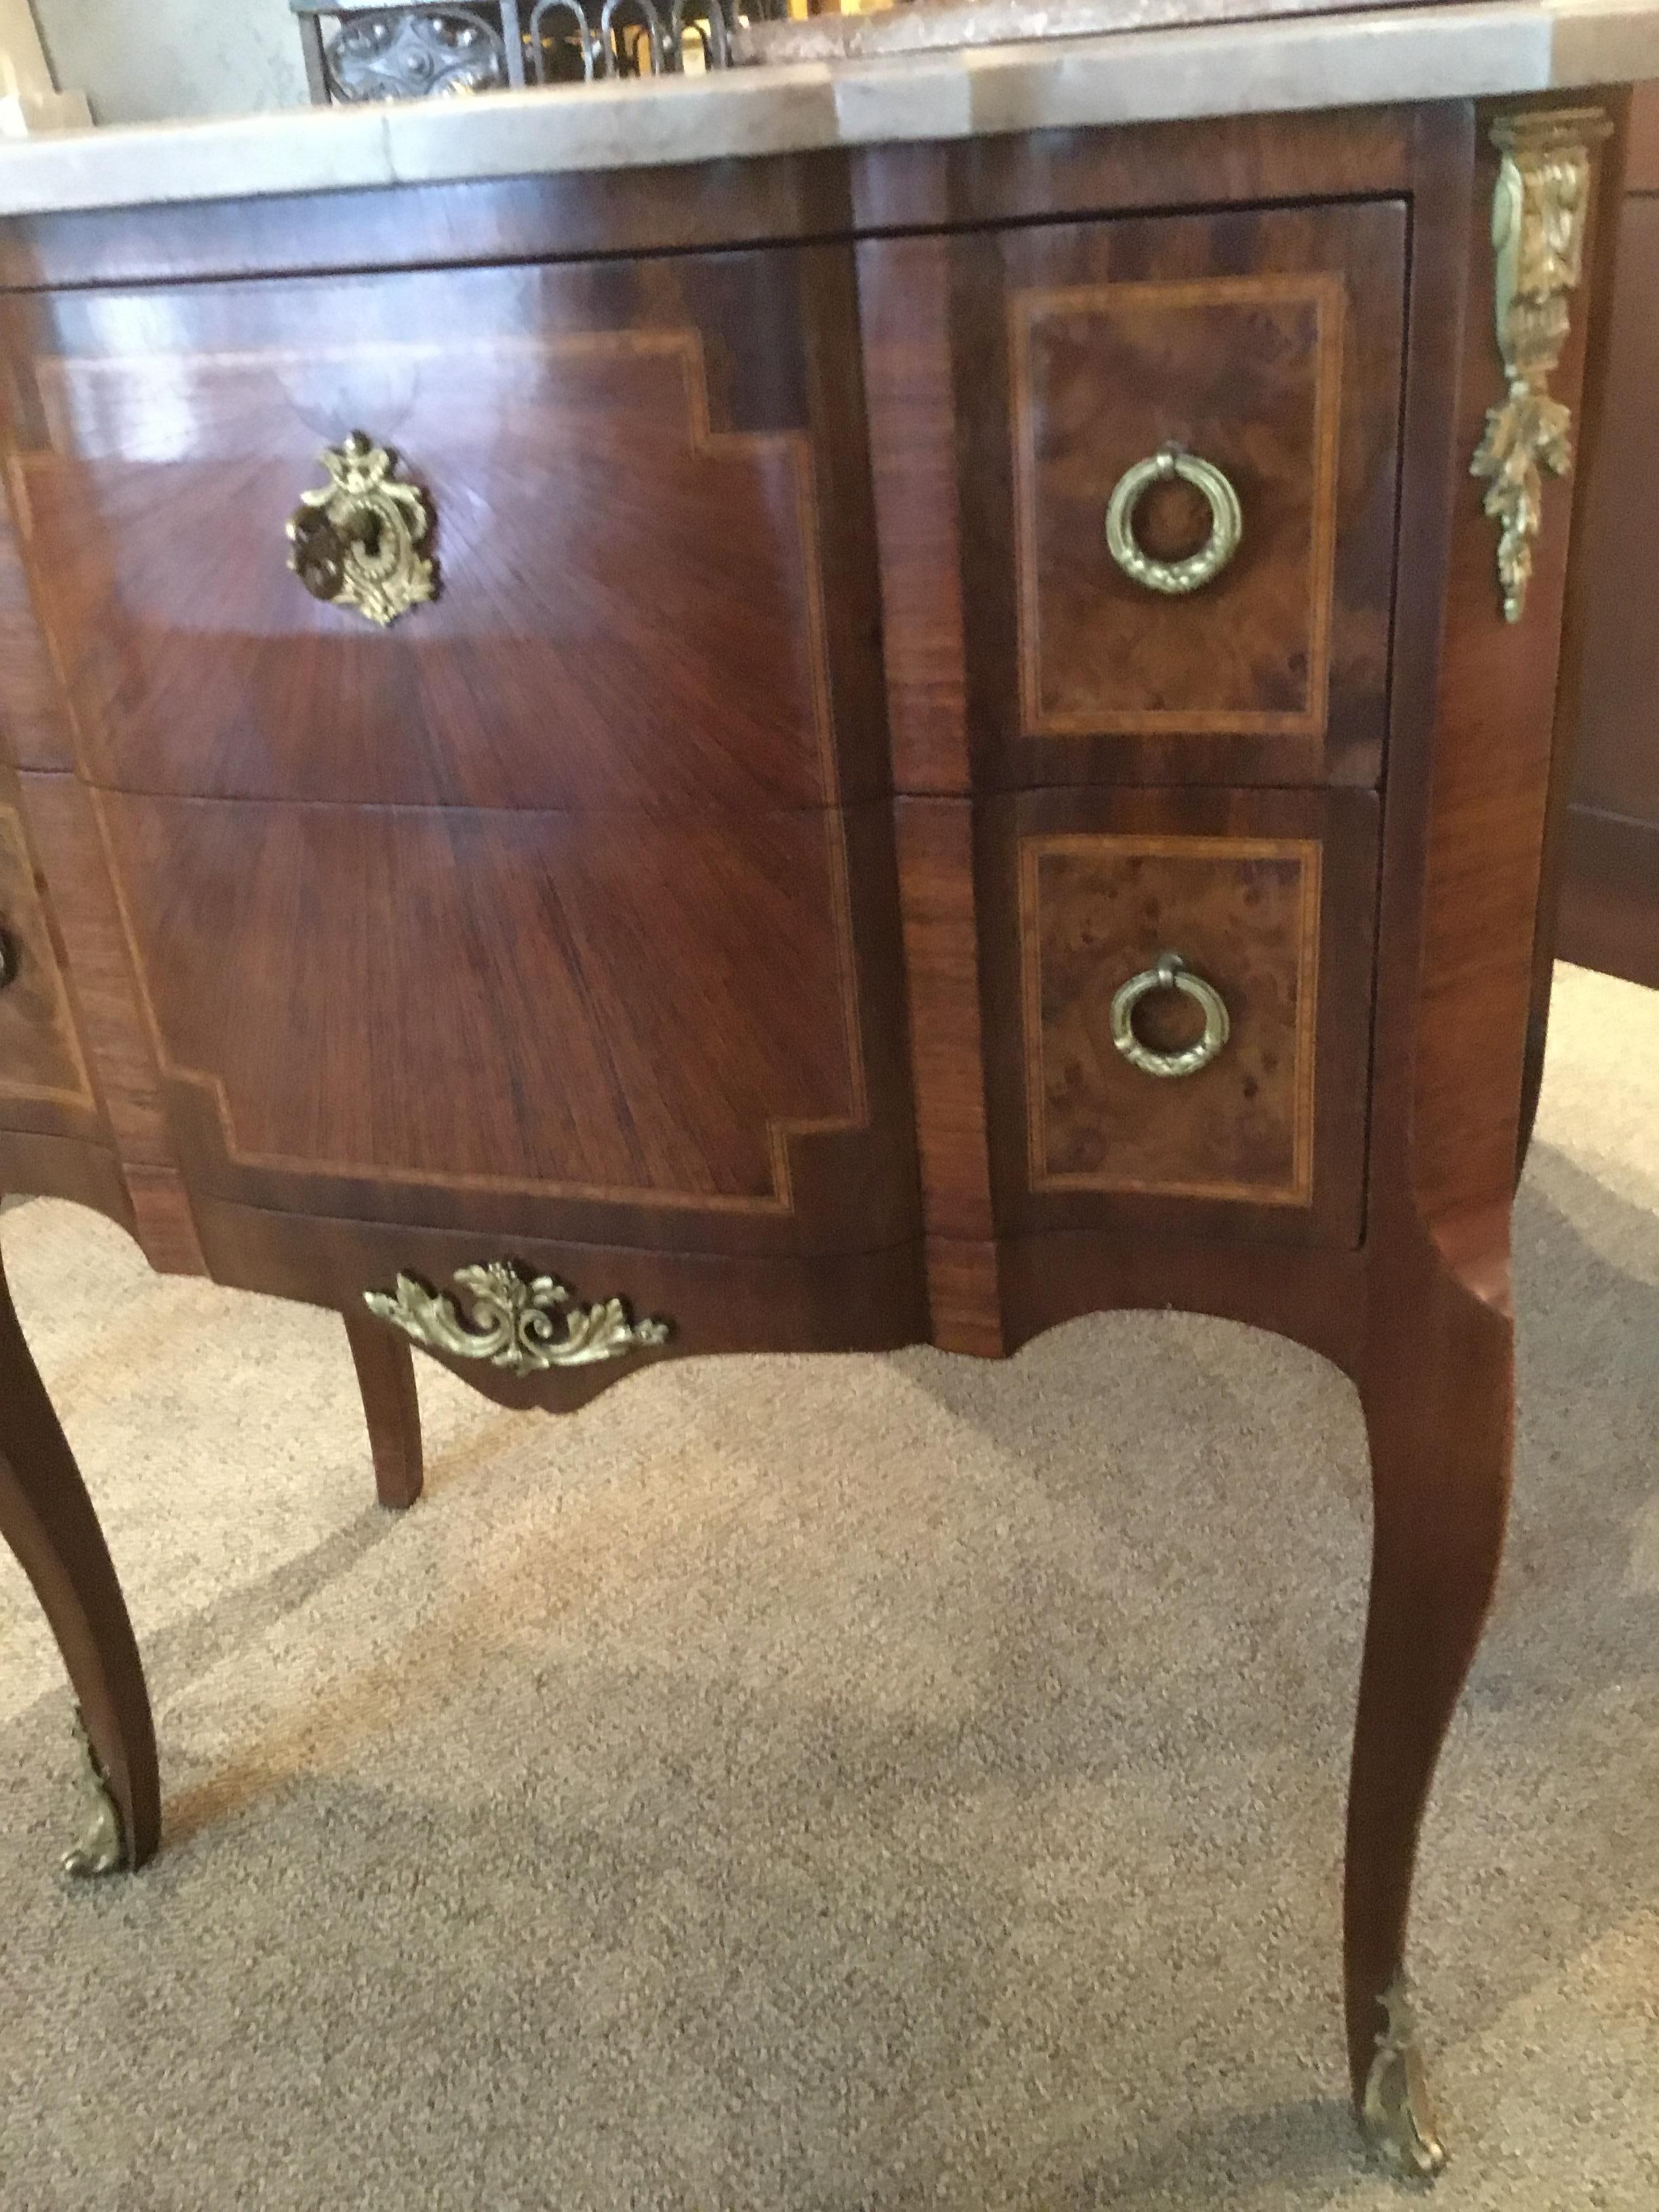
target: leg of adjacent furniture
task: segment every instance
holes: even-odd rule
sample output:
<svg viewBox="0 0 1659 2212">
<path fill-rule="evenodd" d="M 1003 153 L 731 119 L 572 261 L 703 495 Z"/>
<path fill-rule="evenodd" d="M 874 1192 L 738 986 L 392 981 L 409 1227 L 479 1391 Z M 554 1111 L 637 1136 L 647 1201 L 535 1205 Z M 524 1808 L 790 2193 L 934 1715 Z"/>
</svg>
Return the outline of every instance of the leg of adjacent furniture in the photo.
<svg viewBox="0 0 1659 2212">
<path fill-rule="evenodd" d="M 160 1836 L 160 1790 L 154 1729 L 142 1665 L 118 1582 L 89 1498 L 22 1335 L 0 1269 L 0 1531 L 36 1590 L 59 1646 L 78 1703 L 91 1810 L 86 1835 L 63 1863 L 70 1874 L 90 1875 L 141 1866 L 154 1855 Z"/>
<path fill-rule="evenodd" d="M 359 1382 L 374 1460 L 378 1498 L 382 1506 L 398 1510 L 412 1505 L 422 1493 L 423 1474 L 420 1419 L 413 1356 L 408 1343 L 384 1323 L 364 1313 L 346 1311 L 343 1319 Z"/>
<path fill-rule="evenodd" d="M 1508 1315 L 1439 1274 L 1430 1283 L 1402 1286 L 1372 1337 L 1361 1388 L 1371 1446 L 1375 1522 L 1370 1602 L 1360 1688 L 1349 1806 L 1345 1923 L 1348 2043 L 1356 2102 L 1365 2133 L 1386 2159 L 1408 2174 L 1427 2179 L 1443 2165 L 1404 1978 L 1407 1926 L 1418 1833 L 1440 1749 L 1479 1639 L 1497 1572 L 1507 1510 L 1513 1428 L 1512 1325 Z"/>
</svg>

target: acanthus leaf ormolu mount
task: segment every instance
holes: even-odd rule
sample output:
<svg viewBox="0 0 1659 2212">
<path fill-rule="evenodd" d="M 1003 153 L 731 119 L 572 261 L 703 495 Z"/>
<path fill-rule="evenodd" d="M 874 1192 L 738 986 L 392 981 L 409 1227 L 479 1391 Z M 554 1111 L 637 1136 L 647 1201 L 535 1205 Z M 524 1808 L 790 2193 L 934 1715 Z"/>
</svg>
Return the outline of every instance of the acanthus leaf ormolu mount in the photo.
<svg viewBox="0 0 1659 2212">
<path fill-rule="evenodd" d="M 1508 1219 L 1525 1089 L 1570 507 L 1539 492 L 1580 404 L 1583 349 L 1565 342 L 1573 288 L 1594 349 L 1607 306 L 1585 224 L 1601 115 L 1433 103 L 1028 132 L 580 172 L 297 192 L 283 203 L 0 217 L 8 483 L 18 527 L 0 532 L 0 923 L 18 958 L 0 1003 L 0 1180 L 100 1206 L 161 1266 L 333 1308 L 356 1361 L 382 1500 L 408 1505 L 421 1490 L 416 1346 L 505 1403 L 569 1411 L 657 1358 L 936 1346 L 994 1357 L 1080 1313 L 1173 1306 L 1277 1330 L 1333 1360 L 1357 1385 L 1372 1452 L 1374 1565 L 1354 1734 L 1344 1913 L 1346 2039 L 1356 2113 L 1395 2162 L 1420 2176 L 1440 2159 L 1402 1978 L 1419 1822 L 1492 1593 L 1507 1510 L 1513 1394 Z M 77 1869 L 143 1864 L 161 1837 L 156 1749 L 138 1653 L 99 1526 L 9 1307 L 0 1295 L 0 1525 L 41 1593 L 84 1714 L 97 1816 Z M 641 133 L 702 113 L 686 87 L 635 100 Z M 1484 207 L 1496 193 L 1502 398 L 1498 406 Z M 483 100 L 428 143 L 495 130 Z M 982 61 L 992 72 L 1042 71 L 1037 47 Z M 720 113 L 761 97 L 732 71 Z"/>
<path fill-rule="evenodd" d="M 366 1291 L 363 1299 L 369 1311 L 427 1348 L 464 1359 L 483 1360 L 520 1376 L 555 1369 L 592 1365 L 665 1345 L 671 1325 L 659 1318 L 633 1322 L 623 1300 L 614 1297 L 587 1307 L 565 1285 L 552 1276 L 532 1276 L 512 1262 L 498 1261 L 458 1270 L 455 1280 L 471 1304 L 465 1316 L 456 1299 L 407 1274 L 399 1274 L 394 1293 Z"/>
<path fill-rule="evenodd" d="M 1498 118 L 1491 135 L 1504 156 L 1493 201 L 1492 237 L 1496 259 L 1494 297 L 1498 340 L 1509 387 L 1505 398 L 1491 409 L 1471 473 L 1489 482 L 1484 508 L 1500 525 L 1498 569 L 1505 619 L 1517 623 L 1524 612 L 1535 540 L 1541 526 L 1544 470 L 1565 477 L 1571 466 L 1571 408 L 1551 395 L 1549 386 L 1569 334 L 1569 295 L 1580 281 L 1590 193 L 1592 150 L 1611 127 L 1601 110 L 1583 109 Z"/>
</svg>

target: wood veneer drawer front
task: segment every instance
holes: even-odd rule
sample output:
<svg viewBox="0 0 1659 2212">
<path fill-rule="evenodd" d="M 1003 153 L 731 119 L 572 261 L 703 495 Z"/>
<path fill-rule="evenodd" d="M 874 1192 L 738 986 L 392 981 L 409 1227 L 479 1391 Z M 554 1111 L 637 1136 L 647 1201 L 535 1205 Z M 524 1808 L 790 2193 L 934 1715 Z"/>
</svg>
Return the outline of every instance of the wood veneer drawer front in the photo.
<svg viewBox="0 0 1659 2212">
<path fill-rule="evenodd" d="M 404 1271 L 453 1294 L 456 1271 L 503 1258 L 532 1273 L 555 1274 L 586 1304 L 619 1297 L 634 1321 L 661 1320 L 670 1326 L 664 1348 L 621 1355 L 633 1366 L 674 1357 L 725 1352 L 887 1351 L 927 1338 L 927 1317 L 920 1244 L 913 1241 L 871 1252 L 804 1255 L 777 1254 L 693 1255 L 540 1239 L 517 1229 L 497 1237 L 416 1227 L 301 1218 L 209 1200 L 199 1206 L 203 1244 L 213 1276 L 224 1284 L 355 1310 L 366 1291 L 390 1291 Z M 617 1378 L 614 1362 L 520 1380 L 479 1361 L 449 1362 L 492 1395 L 513 1402 L 579 1404 Z"/>
<path fill-rule="evenodd" d="M 0 1127 L 49 1135 L 102 1138 L 102 1123 L 14 789 L 0 781 Z"/>
<path fill-rule="evenodd" d="M 1406 209 L 1398 201 L 1091 221 L 870 245 L 861 253 L 882 520 L 899 788 L 917 791 L 1124 781 L 1373 784 L 1381 769 L 1390 624 L 1402 364 Z M 1211 468 L 1217 514 L 1237 499 L 1237 546 L 1213 578 L 1182 592 L 1151 588 L 1114 557 L 1107 524 L 1116 488 L 1169 448 Z M 1178 480 L 1153 483 L 1126 508 L 1130 547 L 1169 568 L 1221 530 L 1203 493 Z M 969 779 L 953 774 L 948 660 L 955 657 Z"/>
<path fill-rule="evenodd" d="M 1376 882 L 1377 804 L 1370 793 L 1126 793 L 1112 795 L 1040 794 L 988 807 L 980 834 L 991 989 L 999 1006 L 992 1042 L 993 1146 L 1002 1227 L 1111 1227 L 1353 1245 L 1361 1235 Z M 1183 963 L 1188 988 L 1152 985 L 1167 954 Z M 1164 1072 L 1190 1049 L 1213 1054 L 1193 1073 Z M 1150 1069 L 1128 1056 L 1131 1044 L 1154 1056 Z"/>
<path fill-rule="evenodd" d="M 106 787 L 178 794 L 539 807 L 605 805 L 684 809 L 831 804 L 887 788 L 875 574 L 855 355 L 844 342 L 854 313 L 850 255 L 827 248 L 608 263 L 271 281 L 15 298 L 3 303 L 14 514 L 72 708 L 84 772 Z M 381 630 L 358 611 L 313 599 L 289 568 L 286 524 L 306 491 L 325 483 L 319 455 L 358 429 L 392 450 L 429 506 L 437 595 Z M 32 765 L 59 765 L 61 732 L 39 710 L 32 669 L 0 670 L 0 708 Z"/>
<path fill-rule="evenodd" d="M 914 1233 L 917 1204 L 888 805 L 663 823 L 653 817 L 188 801 L 103 794 L 100 810 L 180 1155 L 193 1190 L 272 1208 L 693 1251 L 871 1249 Z"/>
</svg>

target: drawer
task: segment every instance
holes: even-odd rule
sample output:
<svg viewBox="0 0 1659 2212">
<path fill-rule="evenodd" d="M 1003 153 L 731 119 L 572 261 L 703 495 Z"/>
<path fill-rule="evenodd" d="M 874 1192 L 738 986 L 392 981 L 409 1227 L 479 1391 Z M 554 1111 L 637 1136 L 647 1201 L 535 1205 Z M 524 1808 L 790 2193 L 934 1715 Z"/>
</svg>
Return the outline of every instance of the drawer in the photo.
<svg viewBox="0 0 1659 2212">
<path fill-rule="evenodd" d="M 620 1297 L 634 1321 L 660 1320 L 669 1329 L 663 1352 L 623 1353 L 631 1364 L 721 1352 L 885 1351 L 926 1339 L 927 1322 L 920 1246 L 914 1240 L 877 1251 L 810 1256 L 775 1254 L 696 1255 L 537 1239 L 519 1228 L 494 1237 L 416 1227 L 313 1219 L 207 1200 L 198 1205 L 203 1246 L 216 1281 L 356 1312 L 366 1291 L 389 1291 L 404 1273 L 454 1297 L 459 1270 L 505 1259 L 531 1275 L 550 1273 L 568 1285 L 586 1305 Z M 447 1358 L 446 1363 L 502 1402 L 571 1409 L 605 1388 L 620 1372 L 616 1360 L 520 1377 L 472 1358 Z"/>
<path fill-rule="evenodd" d="M 999 1224 L 1003 1231 L 1073 1227 L 1353 1246 L 1361 1237 L 1377 874 L 1377 800 L 1367 793 L 1036 793 L 985 803 L 977 834 L 983 963 L 993 1012 L 988 1034 L 993 1168 Z"/>
<path fill-rule="evenodd" d="M 889 805 L 665 823 L 649 816 L 287 805 L 97 795 L 179 1155 L 193 1193 L 276 1210 L 688 1252 L 870 1250 L 914 1234 L 917 1208 Z"/>
<path fill-rule="evenodd" d="M 40 610 L 70 697 L 83 774 L 105 787 L 173 795 L 517 807 L 769 808 L 838 803 L 887 788 L 875 568 L 855 358 L 843 341 L 854 313 L 851 255 L 830 248 L 12 297 L 0 310 L 10 375 L 12 504 Z M 289 568 L 289 519 L 325 479 L 320 456 L 360 429 L 377 441 L 422 501 L 434 597 L 412 602 L 384 629 L 353 606 L 314 599 Z M 27 765 L 61 765 L 61 736 L 34 699 L 35 672 L 0 668 L 0 708 Z M 337 582 L 337 564 L 312 562 L 319 585 Z"/>
<path fill-rule="evenodd" d="M 1381 775 L 1389 647 L 1401 411 L 1407 220 L 1403 203 L 1377 202 L 1090 221 L 871 243 L 860 249 L 900 789 L 918 792 L 1123 781 L 1373 785 Z"/>
<path fill-rule="evenodd" d="M 104 1134 L 51 927 L 40 891 L 15 791 L 0 781 L 0 1128 L 46 1135 L 101 1138 Z"/>
</svg>

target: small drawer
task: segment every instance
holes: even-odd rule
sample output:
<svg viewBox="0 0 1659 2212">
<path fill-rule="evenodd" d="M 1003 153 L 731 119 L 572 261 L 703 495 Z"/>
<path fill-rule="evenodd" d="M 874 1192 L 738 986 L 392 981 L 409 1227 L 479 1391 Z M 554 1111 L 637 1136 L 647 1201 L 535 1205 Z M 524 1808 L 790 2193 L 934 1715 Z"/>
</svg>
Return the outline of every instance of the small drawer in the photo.
<svg viewBox="0 0 1659 2212">
<path fill-rule="evenodd" d="M 1005 1231 L 1077 1227 L 1354 1246 L 1361 1238 L 1376 879 L 1377 802 L 1366 793 L 1127 793 L 1110 794 L 1042 793 L 987 804 L 979 832 L 985 966 L 998 1017 L 991 1022 L 994 1143 L 1000 1222 Z"/>
<path fill-rule="evenodd" d="M 17 808 L 0 785 L 0 1128 L 43 1134 L 82 1137 L 100 1133 L 99 1113 Z"/>
<path fill-rule="evenodd" d="M 872 371 L 898 788 L 916 793 L 1103 782 L 1374 786 L 1382 772 L 1390 634 L 1401 391 L 1407 222 L 1403 203 L 1377 202 L 1098 220 L 871 243 L 860 257 Z"/>
</svg>

